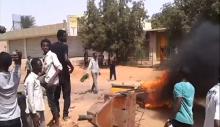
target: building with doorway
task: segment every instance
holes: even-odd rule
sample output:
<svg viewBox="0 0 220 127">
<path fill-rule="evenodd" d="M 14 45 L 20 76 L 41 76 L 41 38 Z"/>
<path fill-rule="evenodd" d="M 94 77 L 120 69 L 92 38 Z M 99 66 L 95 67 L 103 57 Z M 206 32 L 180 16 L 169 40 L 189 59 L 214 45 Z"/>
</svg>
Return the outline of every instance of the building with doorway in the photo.
<svg viewBox="0 0 220 127">
<path fill-rule="evenodd" d="M 6 49 L 6 51 L 10 53 L 16 50 L 18 50 L 22 52 L 23 54 L 23 58 L 27 58 L 27 56 L 38 57 L 42 56 L 42 51 L 40 45 L 40 43 L 42 39 L 47 38 L 52 42 L 56 42 L 57 40 L 56 34 L 59 29 L 66 29 L 67 25 L 67 24 L 65 21 L 64 23 L 60 23 L 51 25 L 40 26 L 31 28 L 23 29 L 15 31 L 10 31 L 0 35 L 0 42 L 3 42 L 7 44 Z M 83 56 L 84 51 L 83 46 L 78 36 L 68 36 L 68 43 L 67 41 L 69 48 L 69 55 L 70 57 L 74 57 Z"/>
<path fill-rule="evenodd" d="M 149 61 L 151 61 L 153 65 L 161 63 L 167 59 L 168 55 L 168 37 L 166 28 L 161 28 L 159 29 L 153 29 L 147 30 L 145 31 L 146 43 L 147 51 L 149 55 Z"/>
<path fill-rule="evenodd" d="M 62 23 L 55 24 L 42 26 L 39 26 L 31 28 L 23 29 L 15 31 L 10 31 L 3 34 L 0 34 L 0 51 L 6 51 L 10 53 L 16 50 L 22 51 L 23 55 L 23 58 L 27 58 L 27 56 L 38 57 L 42 56 L 42 52 L 41 50 L 40 43 L 42 39 L 47 38 L 52 42 L 56 42 L 57 40 L 56 34 L 59 29 L 63 29 L 67 30 L 68 34 L 68 41 L 67 43 L 69 47 L 69 57 L 83 57 L 84 53 L 84 50 L 83 45 L 78 35 L 77 34 L 77 17 L 75 16 L 68 16 L 67 22 L 65 21 Z M 164 61 L 167 57 L 168 41 L 167 32 L 165 28 L 156 29 L 152 29 L 151 27 L 151 23 L 147 22 L 145 22 L 144 28 L 146 40 L 146 55 L 149 59 L 148 60 L 148 64 L 149 62 L 153 65 L 158 64 Z"/>
</svg>

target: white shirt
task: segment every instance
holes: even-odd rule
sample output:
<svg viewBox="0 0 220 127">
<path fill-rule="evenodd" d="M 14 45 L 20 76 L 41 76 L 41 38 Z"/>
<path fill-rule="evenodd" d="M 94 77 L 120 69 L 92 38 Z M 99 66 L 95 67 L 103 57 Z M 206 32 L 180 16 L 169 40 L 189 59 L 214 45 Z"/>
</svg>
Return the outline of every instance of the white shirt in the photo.
<svg viewBox="0 0 220 127">
<path fill-rule="evenodd" d="M 60 70 L 64 69 L 63 68 L 59 60 L 58 59 L 56 54 L 51 51 L 48 51 L 46 55 L 44 56 L 43 65 L 43 71 L 46 73 L 45 80 L 46 83 L 57 84 L 59 83 L 59 79 L 58 74 L 54 81 L 50 82 L 49 82 L 50 80 L 56 72 L 58 70 L 56 69 Z"/>
<path fill-rule="evenodd" d="M 220 103 L 219 98 L 220 100 L 219 96 L 220 98 L 219 93 L 220 95 L 220 83 L 218 83 L 218 84 L 211 88 L 207 94 L 206 99 L 206 113 L 205 118 L 204 127 L 214 127 L 214 120 L 220 120 Z"/>
<path fill-rule="evenodd" d="M 87 70 L 87 74 L 90 69 L 92 73 L 99 73 L 100 71 L 98 63 L 98 59 L 94 60 L 96 59 L 92 58 L 91 59 L 89 63 L 88 69 Z"/>
<path fill-rule="evenodd" d="M 39 76 L 34 73 L 32 71 L 28 76 L 26 80 L 25 81 L 24 85 L 26 98 L 26 108 L 25 112 L 28 114 L 29 113 L 33 113 L 33 114 L 37 112 L 35 111 L 44 111 L 45 107 L 43 97 L 42 86 L 41 88 L 40 81 L 37 79 L 38 77 Z"/>
<path fill-rule="evenodd" d="M 20 77 L 20 66 L 18 65 L 16 65 L 14 70 L 11 72 L 0 72 L 0 121 L 6 121 L 15 119 L 20 117 L 20 109 L 18 105 L 17 98 L 17 90 L 19 85 Z"/>
<path fill-rule="evenodd" d="M 108 60 L 108 52 L 104 51 L 103 53 L 104 57 L 104 60 Z"/>
</svg>

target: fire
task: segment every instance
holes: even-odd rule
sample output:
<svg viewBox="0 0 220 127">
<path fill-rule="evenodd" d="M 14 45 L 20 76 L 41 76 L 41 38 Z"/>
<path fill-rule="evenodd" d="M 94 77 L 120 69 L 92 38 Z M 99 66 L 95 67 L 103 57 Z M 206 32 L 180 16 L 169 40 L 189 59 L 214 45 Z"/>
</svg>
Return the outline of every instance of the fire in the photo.
<svg viewBox="0 0 220 127">
<path fill-rule="evenodd" d="M 169 74 L 168 70 L 167 70 L 162 73 L 161 77 L 158 78 L 154 80 L 148 81 L 141 83 L 140 88 L 141 89 L 143 90 L 146 95 L 146 101 L 144 103 L 144 107 L 147 108 L 151 108 L 149 109 L 162 107 L 164 106 L 168 106 L 168 107 L 170 106 L 169 102 L 165 101 L 165 99 L 163 97 L 163 91 L 166 85 L 168 85 L 169 78 Z"/>
<path fill-rule="evenodd" d="M 169 81 L 169 71 L 167 70 L 165 71 L 164 71 L 160 77 L 154 80 L 147 81 L 139 83 L 135 85 L 129 86 L 131 85 L 118 85 L 112 84 L 112 88 L 111 89 L 112 93 L 125 92 L 133 89 L 134 90 L 142 91 L 139 93 L 137 93 L 137 103 L 142 107 L 151 109 L 163 107 L 165 106 L 170 107 L 172 106 L 170 102 L 170 101 L 167 100 L 165 92 L 165 87 L 168 85 Z"/>
</svg>

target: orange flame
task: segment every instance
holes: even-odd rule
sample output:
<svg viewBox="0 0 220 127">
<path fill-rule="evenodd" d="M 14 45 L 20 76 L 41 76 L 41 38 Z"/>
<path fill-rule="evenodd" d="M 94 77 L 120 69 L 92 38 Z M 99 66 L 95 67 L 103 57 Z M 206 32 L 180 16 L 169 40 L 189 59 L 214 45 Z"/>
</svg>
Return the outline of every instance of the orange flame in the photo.
<svg viewBox="0 0 220 127">
<path fill-rule="evenodd" d="M 164 106 L 168 106 L 169 108 L 169 103 L 164 100 L 166 99 L 163 99 L 163 97 L 162 93 L 165 87 L 168 83 L 169 77 L 169 73 L 168 71 L 164 71 L 162 74 L 162 76 L 157 79 L 149 81 L 147 81 L 141 84 L 140 87 L 147 95 L 147 101 L 145 103 L 145 108 L 151 108 L 149 109 L 162 107 Z"/>
</svg>

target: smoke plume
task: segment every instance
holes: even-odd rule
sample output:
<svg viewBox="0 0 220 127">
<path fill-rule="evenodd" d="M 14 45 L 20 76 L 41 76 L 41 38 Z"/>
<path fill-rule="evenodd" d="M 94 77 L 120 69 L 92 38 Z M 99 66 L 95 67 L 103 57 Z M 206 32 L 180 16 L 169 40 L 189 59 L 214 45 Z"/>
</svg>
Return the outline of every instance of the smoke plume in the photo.
<svg viewBox="0 0 220 127">
<path fill-rule="evenodd" d="M 220 26 L 205 22 L 196 28 L 195 27 L 189 35 L 188 35 L 187 39 L 184 39 L 178 49 L 179 49 L 178 53 L 173 56 L 169 64 L 170 65 L 171 75 L 171 79 L 170 83 L 173 84 L 181 80 L 177 78 L 179 69 L 183 67 L 188 69 L 189 70 L 188 77 L 187 75 L 189 81 L 195 86 L 196 90 L 196 95 L 203 96 L 205 95 L 210 88 L 218 82 L 219 70 L 219 53 L 220 47 L 219 49 L 220 39 Z M 173 85 L 169 85 L 172 86 L 173 89 Z"/>
</svg>

